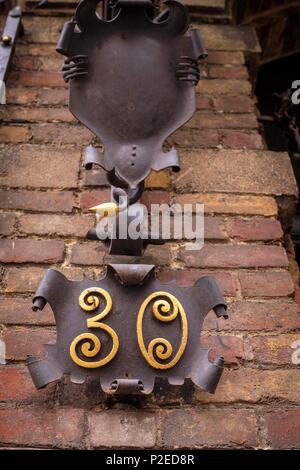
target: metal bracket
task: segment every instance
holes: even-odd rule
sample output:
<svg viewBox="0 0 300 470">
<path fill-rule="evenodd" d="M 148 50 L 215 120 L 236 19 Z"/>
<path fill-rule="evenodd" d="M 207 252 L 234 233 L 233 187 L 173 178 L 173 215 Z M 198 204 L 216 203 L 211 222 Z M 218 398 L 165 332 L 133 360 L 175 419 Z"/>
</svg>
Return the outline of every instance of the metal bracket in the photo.
<svg viewBox="0 0 300 470">
<path fill-rule="evenodd" d="M 17 6 L 10 10 L 8 14 L 4 28 L 2 34 L 0 44 L 0 83 L 3 82 L 5 83 L 7 79 L 11 62 L 15 47 L 18 37 L 23 31 L 21 20 L 22 18 L 22 12 L 21 7 Z"/>
</svg>

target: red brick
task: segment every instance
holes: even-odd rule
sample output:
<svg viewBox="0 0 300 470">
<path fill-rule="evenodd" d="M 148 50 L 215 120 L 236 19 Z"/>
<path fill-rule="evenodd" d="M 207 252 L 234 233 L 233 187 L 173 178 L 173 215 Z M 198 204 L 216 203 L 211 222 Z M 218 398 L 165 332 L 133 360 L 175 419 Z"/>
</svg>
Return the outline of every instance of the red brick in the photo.
<svg viewBox="0 0 300 470">
<path fill-rule="evenodd" d="M 213 101 L 215 110 L 220 112 L 227 113 L 254 113 L 254 103 L 252 98 L 245 96 L 213 96 Z"/>
<path fill-rule="evenodd" d="M 165 204 L 169 205 L 171 201 L 171 196 L 169 192 L 165 191 L 145 191 L 142 196 L 140 202 L 146 206 L 149 211 L 150 209 L 151 204 Z"/>
<path fill-rule="evenodd" d="M 22 72 L 16 71 L 12 71 L 9 76 L 8 86 L 30 86 L 53 87 L 58 87 L 60 86 L 65 87 L 65 83 L 60 72 L 29 70 L 23 70 Z"/>
<path fill-rule="evenodd" d="M 244 350 L 243 339 L 234 336 L 216 335 L 212 335 L 202 334 L 200 341 L 202 347 L 211 349 L 210 355 L 210 359 L 213 360 L 218 356 L 223 356 L 226 364 L 238 364 L 240 361 L 245 359 L 245 354 Z"/>
<path fill-rule="evenodd" d="M 90 215 L 61 215 L 53 214 L 49 215 L 39 214 L 27 214 L 20 217 L 19 222 L 19 227 L 20 231 L 27 234 L 48 235 L 68 236 L 85 237 L 89 229 L 94 226 L 94 216 Z"/>
<path fill-rule="evenodd" d="M 28 127 L 22 126 L 15 126 L 17 125 L 11 126 L 6 126 L 4 125 L 0 127 L 0 141 L 3 142 L 9 143 L 24 142 L 28 142 L 31 138 L 31 133 Z"/>
<path fill-rule="evenodd" d="M 48 56 L 18 55 L 13 56 L 13 61 L 12 65 L 14 70 L 45 71 L 60 72 L 61 67 L 62 63 L 62 58 L 57 55 L 58 57 Z"/>
<path fill-rule="evenodd" d="M 162 419 L 161 430 L 161 437 L 163 446 L 167 448 L 175 448 L 179 446 L 190 449 L 202 447 L 207 448 L 226 447 L 228 446 L 236 448 L 253 447 L 257 446 L 257 424 L 254 412 L 250 410 L 235 409 L 234 411 L 230 409 L 211 409 L 200 410 L 188 408 L 173 410 L 165 410 L 161 412 Z"/>
<path fill-rule="evenodd" d="M 24 409 L 20 408 L 0 409 L 0 434 L 2 437 L 1 441 L 5 444 L 9 444 L 29 446 L 46 446 L 62 448 L 77 448 L 81 447 L 84 433 L 83 418 L 84 410 L 74 409 L 48 409 L 35 407 Z"/>
<path fill-rule="evenodd" d="M 213 110 L 213 100 L 212 96 L 202 94 L 197 96 L 197 109 L 202 111 L 205 110 Z"/>
<path fill-rule="evenodd" d="M 259 126 L 255 115 L 249 113 L 245 114 L 226 114 L 222 113 L 218 114 L 212 114 L 196 112 L 194 116 L 186 125 L 187 128 L 192 128 L 225 129 L 255 129 Z"/>
<path fill-rule="evenodd" d="M 83 191 L 79 196 L 79 202 L 81 209 L 86 210 L 87 210 L 92 207 L 111 200 L 110 191 L 109 189 L 106 189 L 102 190 L 95 190 Z"/>
<path fill-rule="evenodd" d="M 48 402 L 54 394 L 55 388 L 55 384 L 51 385 L 44 391 L 37 391 L 33 383 L 27 368 L 16 366 L 4 365 L 6 366 L 0 366 L 0 401 L 28 401 L 36 403 L 39 402 Z"/>
<path fill-rule="evenodd" d="M 4 122 L 40 122 L 38 121 L 47 122 L 53 122 L 57 121 L 68 122 L 76 122 L 75 118 L 67 108 L 35 107 L 28 107 L 24 106 L 20 107 L 10 105 L 12 106 L 5 106 L 5 110 L 0 107 L 0 119 Z"/>
<path fill-rule="evenodd" d="M 32 298 L 26 298 L 18 297 L 10 298 L 12 297 L 3 298 L 2 296 L 0 303 L 0 324 L 13 325 L 21 325 L 25 324 L 32 325 L 53 325 L 55 322 L 51 307 L 47 304 L 41 313 L 41 311 L 34 312 L 31 307 L 32 305 Z"/>
<path fill-rule="evenodd" d="M 0 207 L 3 209 L 12 209 L 27 210 L 47 212 L 72 212 L 75 202 L 74 197 L 72 192 L 65 191 L 57 192 L 27 191 L 15 191 L 7 190 L 5 191 L 0 191 Z"/>
<path fill-rule="evenodd" d="M 240 273 L 239 275 L 242 291 L 243 297 L 282 297 L 290 295 L 294 292 L 294 285 L 291 276 L 288 272 L 257 272 L 255 273 Z"/>
<path fill-rule="evenodd" d="M 223 130 L 219 132 L 220 138 L 220 142 L 222 146 L 230 148 L 237 148 L 258 149 L 263 149 L 264 147 L 261 136 L 256 132 L 247 132 L 227 130 Z"/>
<path fill-rule="evenodd" d="M 77 144 L 82 145 L 90 143 L 93 137 L 92 133 L 87 129 L 80 125 L 70 125 L 50 123 L 45 123 L 43 124 L 32 125 L 31 128 L 32 137 L 35 142 L 47 143 L 47 142 L 51 143 L 55 142 L 56 144 L 60 143 L 64 143 Z"/>
<path fill-rule="evenodd" d="M 16 218 L 14 214 L 9 214 L 1 213 L 0 216 L 0 236 L 6 236 L 10 235 L 14 232 L 14 228 L 16 220 Z"/>
<path fill-rule="evenodd" d="M 180 249 L 178 257 L 181 261 L 185 262 L 186 266 L 190 267 L 201 268 L 223 268 L 246 267 L 250 268 L 267 267 L 287 267 L 288 263 L 286 252 L 282 247 L 276 246 L 254 245 L 210 245 L 206 244 L 201 250 L 192 250 Z"/>
<path fill-rule="evenodd" d="M 31 106 L 37 103 L 38 97 L 38 90 L 36 89 L 17 87 L 18 88 L 8 87 L 6 91 L 6 100 L 7 104 L 22 105 L 31 105 Z"/>
<path fill-rule="evenodd" d="M 57 147 L 52 147 L 41 145 L 33 145 L 26 144 L 19 146 L 8 146 L 0 149 L 0 160 L 3 171 L 0 177 L 0 184 L 6 186 L 15 187 L 52 188 L 77 187 L 79 162 L 80 158 L 80 150 L 72 146 L 65 147 L 61 146 Z"/>
<path fill-rule="evenodd" d="M 45 268 L 32 267 L 28 267 L 24 268 L 18 267 L 19 268 L 13 267 L 15 268 L 7 268 L 4 281 L 5 285 L 5 292 L 34 292 L 37 288 L 39 283 L 42 279 L 45 273 Z M 73 280 L 82 280 L 83 276 L 85 273 L 90 276 L 92 273 L 81 268 L 77 267 L 72 267 L 70 268 L 60 268 L 59 271 L 63 273 L 68 279 Z"/>
<path fill-rule="evenodd" d="M 46 352 L 44 346 L 46 344 L 55 344 L 56 333 L 45 328 L 32 330 L 28 328 L 17 329 L 16 328 L 5 330 L 2 334 L 2 339 L 6 345 L 6 360 L 26 360 L 27 355 L 38 356 L 45 356 Z"/>
<path fill-rule="evenodd" d="M 233 402 L 268 404 L 273 401 L 300 403 L 299 389 L 300 385 L 300 371 L 296 369 L 288 370 L 265 370 L 242 367 L 238 369 L 225 369 L 217 389 L 215 395 L 209 394 L 196 389 L 196 399 L 201 403 L 235 403 Z"/>
<path fill-rule="evenodd" d="M 198 129 L 188 129 L 184 128 L 175 132 L 167 141 L 171 146 L 189 148 L 203 148 L 216 147 L 219 143 L 219 138 L 218 131 L 213 129 L 204 129 L 206 130 Z"/>
<path fill-rule="evenodd" d="M 156 442 L 156 419 L 154 413 L 141 410 L 135 411 L 127 411 L 125 414 L 121 411 L 115 411 L 111 410 L 94 413 L 90 413 L 89 418 L 90 441 L 92 447 L 106 447 L 110 448 L 121 447 L 132 448 L 130 447 L 145 448 L 154 447 Z"/>
<path fill-rule="evenodd" d="M 257 362 L 265 364 L 286 365 L 292 365 L 292 355 L 294 351 L 292 345 L 295 341 L 300 340 L 300 334 L 281 334 L 278 336 L 256 336 L 249 338 L 248 343 L 249 350 L 247 356 L 247 360 L 253 360 Z"/>
<path fill-rule="evenodd" d="M 283 236 L 283 232 L 279 221 L 270 219 L 253 218 L 251 219 L 233 219 L 231 222 L 231 236 L 246 241 L 260 240 L 264 241 L 273 240 L 280 240 Z"/>
<path fill-rule="evenodd" d="M 5 263 L 23 263 L 27 262 L 40 263 L 51 263 L 62 262 L 64 255 L 64 242 L 57 240 L 48 240 L 16 239 L 14 240 L 0 240 L 0 260 Z"/>
<path fill-rule="evenodd" d="M 228 79 L 247 79 L 248 77 L 248 73 L 247 68 L 243 66 L 239 66 L 225 65 L 226 66 L 220 65 L 211 65 L 209 68 L 209 77 L 213 79 L 223 78 Z"/>
<path fill-rule="evenodd" d="M 275 411 L 265 415 L 265 423 L 267 438 L 270 444 L 273 449 L 294 449 L 298 450 L 300 446 L 300 408 L 295 408 L 290 410 Z"/>
<path fill-rule="evenodd" d="M 160 246 L 156 245 L 148 245 L 145 252 L 142 257 L 124 256 L 110 255 L 106 254 L 104 258 L 105 264 L 112 263 L 125 263 L 132 264 L 130 263 L 153 264 L 159 266 L 166 266 L 170 265 L 172 257 L 170 247 L 168 243 Z"/>
<path fill-rule="evenodd" d="M 265 196 L 257 196 L 243 195 L 204 193 L 200 193 L 198 194 L 188 194 L 176 195 L 175 202 L 181 204 L 191 204 L 200 203 L 204 204 L 204 209 L 205 213 L 228 214 L 247 215 L 263 215 L 268 216 L 277 215 L 277 204 L 273 198 Z"/>
<path fill-rule="evenodd" d="M 204 94 L 209 94 L 214 96 L 218 95 L 222 95 L 239 96 L 243 95 L 250 96 L 251 94 L 251 87 L 250 83 L 246 80 L 226 79 L 228 80 L 218 79 L 211 80 L 207 79 L 205 80 L 201 80 L 197 86 L 197 91 Z"/>
<path fill-rule="evenodd" d="M 100 242 L 86 242 L 84 243 L 76 244 L 72 245 L 71 258 L 71 262 L 75 264 L 82 265 L 98 265 L 103 264 L 103 261 L 105 252 L 103 246 Z"/>
<path fill-rule="evenodd" d="M 210 312 L 205 320 L 203 328 L 206 330 L 229 331 L 268 331 L 277 330 L 281 333 L 295 330 L 300 328 L 300 309 L 295 302 L 286 300 L 276 300 L 274 301 L 240 301 L 229 304 L 229 320 L 225 320 L 221 318 L 217 318 L 214 312 Z M 233 295 L 227 293 L 217 277 L 220 288 L 224 295 Z"/>
<path fill-rule="evenodd" d="M 65 107 L 68 103 L 68 89 L 66 88 L 54 88 L 50 89 L 40 89 L 39 92 L 38 97 L 38 101 L 40 105 L 49 105 L 53 106 L 60 105 L 65 105 Z"/>
<path fill-rule="evenodd" d="M 216 280 L 222 292 L 226 296 L 232 296 L 232 297 L 236 295 L 236 282 L 235 278 L 231 273 L 227 272 L 219 272 L 215 271 L 211 272 L 194 271 L 180 270 L 173 270 L 169 271 L 162 271 L 158 273 L 158 278 L 163 282 L 170 282 L 175 279 L 178 285 L 192 285 L 199 279 L 204 276 L 213 276 Z"/>
</svg>

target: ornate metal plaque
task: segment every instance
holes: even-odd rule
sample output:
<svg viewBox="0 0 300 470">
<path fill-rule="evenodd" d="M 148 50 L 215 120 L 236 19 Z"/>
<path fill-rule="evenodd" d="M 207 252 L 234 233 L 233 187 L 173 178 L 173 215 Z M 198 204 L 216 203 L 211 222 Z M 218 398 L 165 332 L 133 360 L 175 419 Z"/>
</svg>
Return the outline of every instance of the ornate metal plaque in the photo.
<svg viewBox="0 0 300 470">
<path fill-rule="evenodd" d="M 199 387 L 213 394 L 222 372 L 223 358 L 217 358 L 213 364 L 208 359 L 208 349 L 200 348 L 200 335 L 203 321 L 207 313 L 214 308 L 216 315 L 227 317 L 225 303 L 214 280 L 209 277 L 203 277 L 190 287 L 180 287 L 174 282 L 164 284 L 155 278 L 153 265 L 109 265 L 105 279 L 98 281 L 86 279 L 79 281 L 69 281 L 59 272 L 51 269 L 47 271 L 33 299 L 34 309 L 42 309 L 48 301 L 55 315 L 57 327 L 57 341 L 55 345 L 46 345 L 47 357 L 40 359 L 29 356 L 28 365 L 33 380 L 37 388 L 41 388 L 67 374 L 71 375 L 71 380 L 76 383 L 83 383 L 88 376 L 97 377 L 102 388 L 106 393 L 150 393 L 153 389 L 156 377 L 166 377 L 170 384 L 182 385 L 188 377 Z"/>
<path fill-rule="evenodd" d="M 198 30 L 191 30 L 186 34 L 189 24 L 188 11 L 182 4 L 173 0 L 165 1 L 166 10 L 153 19 L 148 14 L 153 4 L 148 0 L 120 0 L 115 3 L 115 16 L 108 21 L 104 21 L 95 12 L 99 0 L 83 0 L 78 6 L 73 20 L 65 24 L 57 48 L 59 52 L 67 56 L 63 70 L 64 79 L 70 82 L 70 99 L 69 106 L 72 113 L 101 140 L 104 146 L 104 155 L 94 153 L 92 163 L 100 165 L 108 172 L 114 174 L 119 183 L 123 182 L 131 188 L 135 188 L 142 182 L 152 169 L 159 170 L 169 167 L 179 171 L 178 153 L 173 149 L 167 153 L 162 152 L 162 146 L 166 138 L 191 118 L 195 110 L 195 93 L 194 86 L 199 78 L 197 60 L 205 55 Z"/>
</svg>

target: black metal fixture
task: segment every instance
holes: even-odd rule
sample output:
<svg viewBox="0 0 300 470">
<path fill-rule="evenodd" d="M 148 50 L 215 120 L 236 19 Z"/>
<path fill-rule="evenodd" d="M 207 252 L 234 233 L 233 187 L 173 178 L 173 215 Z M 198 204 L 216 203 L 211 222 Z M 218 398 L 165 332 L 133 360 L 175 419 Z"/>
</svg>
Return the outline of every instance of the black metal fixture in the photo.
<svg viewBox="0 0 300 470">
<path fill-rule="evenodd" d="M 7 17 L 3 31 L 0 38 L 0 83 L 5 83 L 7 79 L 12 58 L 17 40 L 19 36 L 23 31 L 21 20 L 22 20 L 22 11 L 20 7 L 16 6 L 9 11 Z"/>
<path fill-rule="evenodd" d="M 100 139 L 105 147 L 102 155 L 93 147 L 87 148 L 86 169 L 98 164 L 107 172 L 107 178 L 112 187 L 112 201 L 100 206 L 106 214 L 112 212 L 119 213 L 115 223 L 120 224 L 125 213 L 129 219 L 144 189 L 144 181 L 151 170 L 159 171 L 165 168 L 180 171 L 178 154 L 175 148 L 165 154 L 161 148 L 167 137 L 191 118 L 195 110 L 195 86 L 199 79 L 198 60 L 207 55 L 197 29 L 189 28 L 188 10 L 176 0 L 165 1 L 165 10 L 159 13 L 150 0 L 121 0 L 106 4 L 102 18 L 96 14 L 97 0 L 83 0 L 77 8 L 74 18 L 65 24 L 56 49 L 66 57 L 62 70 L 64 79 L 70 83 L 70 111 Z M 209 349 L 199 347 L 199 339 L 204 317 L 212 308 L 218 317 L 227 318 L 225 302 L 214 279 L 207 276 L 199 280 L 191 287 L 181 287 L 174 283 L 162 283 L 156 279 L 153 265 L 135 264 L 112 264 L 107 267 L 106 277 L 98 281 L 87 279 L 77 282 L 68 281 L 63 275 L 52 269 L 47 271 L 33 299 L 33 310 L 42 309 L 48 301 L 55 314 L 58 335 L 56 344 L 47 346 L 48 356 L 44 359 L 28 357 L 28 365 L 35 385 L 40 388 L 68 373 L 74 383 L 83 383 L 88 375 L 96 377 L 105 393 L 147 394 L 152 391 L 156 377 L 167 379 L 170 384 L 180 385 L 188 378 L 201 388 L 213 393 L 222 374 L 223 358 L 219 357 L 212 364 L 208 358 Z M 111 254 L 140 256 L 147 243 L 163 243 L 163 240 L 132 239 L 128 233 L 127 239 L 111 238 L 107 242 Z M 119 201 L 122 195 L 128 196 L 126 206 L 122 208 Z M 88 237 L 97 239 L 97 233 L 91 229 Z"/>
</svg>

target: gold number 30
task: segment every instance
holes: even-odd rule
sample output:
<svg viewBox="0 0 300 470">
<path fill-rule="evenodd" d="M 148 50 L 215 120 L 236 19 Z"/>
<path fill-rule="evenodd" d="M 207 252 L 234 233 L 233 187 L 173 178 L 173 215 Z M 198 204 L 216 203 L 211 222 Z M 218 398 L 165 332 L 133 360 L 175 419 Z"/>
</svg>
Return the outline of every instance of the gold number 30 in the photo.
<svg viewBox="0 0 300 470">
<path fill-rule="evenodd" d="M 175 296 L 163 291 L 159 291 L 150 295 L 142 304 L 137 317 L 137 326 L 136 330 L 138 342 L 141 353 L 148 364 L 155 369 L 168 369 L 174 367 L 180 360 L 186 348 L 188 337 L 188 325 L 185 312 L 181 304 Z M 119 347 L 119 340 L 115 331 L 111 327 L 99 321 L 108 315 L 112 308 L 112 300 L 110 295 L 105 289 L 93 287 L 83 291 L 79 297 L 79 304 L 82 309 L 87 312 L 93 312 L 100 306 L 100 298 L 104 298 L 106 304 L 104 310 L 95 316 L 87 320 L 87 327 L 101 329 L 107 332 L 111 336 L 112 342 L 112 348 L 109 354 L 103 359 L 96 361 L 86 361 L 80 358 L 77 353 L 78 345 L 80 348 L 81 354 L 87 358 L 95 357 L 100 351 L 101 347 L 101 343 L 99 339 L 95 334 L 87 332 L 79 335 L 73 340 L 70 346 L 70 355 L 73 361 L 78 365 L 85 368 L 96 368 L 101 367 L 110 362 L 117 354 Z M 182 334 L 181 341 L 178 350 L 173 359 L 166 363 L 162 363 L 157 360 L 165 361 L 171 357 L 173 352 L 173 348 L 170 342 L 163 338 L 156 338 L 152 340 L 146 349 L 143 336 L 143 319 L 145 311 L 151 301 L 155 301 L 153 307 L 153 313 L 156 319 L 163 322 L 170 322 L 179 316 L 181 320 Z"/>
</svg>

